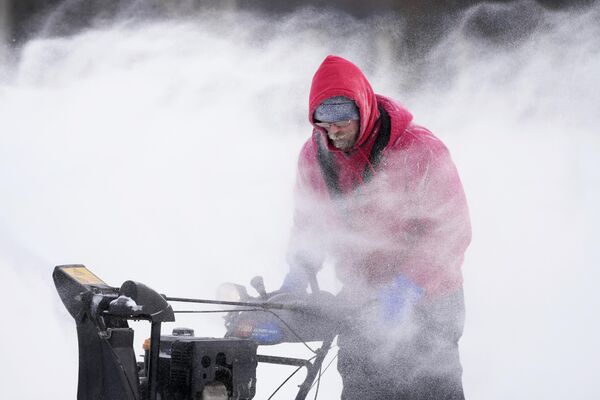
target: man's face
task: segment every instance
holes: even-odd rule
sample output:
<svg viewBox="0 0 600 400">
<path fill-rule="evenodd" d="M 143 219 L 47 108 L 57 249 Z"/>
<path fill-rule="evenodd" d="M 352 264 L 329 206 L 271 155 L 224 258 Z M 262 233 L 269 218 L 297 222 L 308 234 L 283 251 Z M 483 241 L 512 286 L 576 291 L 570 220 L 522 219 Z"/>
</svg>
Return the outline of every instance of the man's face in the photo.
<svg viewBox="0 0 600 400">
<path fill-rule="evenodd" d="M 344 127 L 340 127 L 334 124 L 330 125 L 329 127 L 325 128 L 328 137 L 334 147 L 342 151 L 349 151 L 354 145 L 357 141 L 360 129 L 360 124 L 358 120 L 351 120 L 349 124 Z"/>
</svg>

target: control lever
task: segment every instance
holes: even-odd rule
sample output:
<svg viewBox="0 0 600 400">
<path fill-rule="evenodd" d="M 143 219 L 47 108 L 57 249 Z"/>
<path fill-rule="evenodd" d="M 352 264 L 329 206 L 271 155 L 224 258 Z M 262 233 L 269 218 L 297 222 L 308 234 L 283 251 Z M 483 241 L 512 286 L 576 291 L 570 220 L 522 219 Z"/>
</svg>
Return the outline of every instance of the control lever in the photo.
<svg viewBox="0 0 600 400">
<path fill-rule="evenodd" d="M 268 296 L 264 285 L 264 281 L 262 277 L 263 276 L 256 276 L 250 281 L 251 286 L 255 289 L 262 299 L 267 300 Z"/>
</svg>

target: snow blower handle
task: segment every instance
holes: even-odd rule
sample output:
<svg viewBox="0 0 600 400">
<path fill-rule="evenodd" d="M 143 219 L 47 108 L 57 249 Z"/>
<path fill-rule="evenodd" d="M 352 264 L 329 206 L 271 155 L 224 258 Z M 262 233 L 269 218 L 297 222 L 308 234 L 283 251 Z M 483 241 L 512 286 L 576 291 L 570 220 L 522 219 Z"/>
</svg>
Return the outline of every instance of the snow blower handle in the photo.
<svg viewBox="0 0 600 400">
<path fill-rule="evenodd" d="M 306 273 L 308 277 L 311 290 L 312 293 L 315 294 L 320 292 L 320 290 L 316 275 L 316 273 L 313 269 L 309 268 L 305 268 Z"/>
<path fill-rule="evenodd" d="M 268 300 L 269 296 L 266 291 L 264 284 L 264 280 L 263 280 L 262 276 L 255 276 L 251 281 L 250 283 L 252 287 L 253 287 L 263 300 Z"/>
</svg>

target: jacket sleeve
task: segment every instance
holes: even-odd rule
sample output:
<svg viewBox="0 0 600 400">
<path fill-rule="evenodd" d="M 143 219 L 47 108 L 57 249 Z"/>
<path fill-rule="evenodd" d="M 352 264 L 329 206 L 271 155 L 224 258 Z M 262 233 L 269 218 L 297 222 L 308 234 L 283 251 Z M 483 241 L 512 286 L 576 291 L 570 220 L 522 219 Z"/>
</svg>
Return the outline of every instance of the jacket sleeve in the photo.
<svg viewBox="0 0 600 400">
<path fill-rule="evenodd" d="M 322 180 L 316 159 L 316 154 L 312 140 L 306 142 L 299 156 L 294 197 L 294 217 L 286 259 L 292 271 L 299 268 L 307 268 L 315 272 L 320 269 L 325 257 L 326 241 L 324 225 L 325 221 L 323 206 L 326 193 L 322 184 Z"/>
<path fill-rule="evenodd" d="M 471 228 L 468 208 L 462 184 L 455 166 L 446 147 L 435 137 L 423 129 L 426 134 L 420 135 L 406 150 L 401 152 L 396 167 L 411 173 L 403 174 L 406 180 L 395 183 L 400 185 L 397 195 L 401 202 L 399 217 L 396 221 L 395 240 L 403 250 L 403 262 L 400 267 L 401 271 L 420 285 L 429 295 L 442 292 L 448 292 L 462 284 L 461 268 L 465 251 L 471 240 Z"/>
</svg>

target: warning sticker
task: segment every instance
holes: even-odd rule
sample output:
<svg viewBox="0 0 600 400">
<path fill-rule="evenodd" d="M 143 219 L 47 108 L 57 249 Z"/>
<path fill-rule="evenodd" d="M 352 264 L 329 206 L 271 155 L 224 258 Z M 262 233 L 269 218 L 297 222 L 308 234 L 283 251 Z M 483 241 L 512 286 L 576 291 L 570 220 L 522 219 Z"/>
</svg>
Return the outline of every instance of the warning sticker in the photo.
<svg viewBox="0 0 600 400">
<path fill-rule="evenodd" d="M 73 278 L 78 282 L 85 285 L 100 285 L 98 284 L 106 285 L 106 283 L 104 282 L 85 267 L 81 266 L 82 267 L 77 267 L 65 268 L 62 270 Z"/>
</svg>

